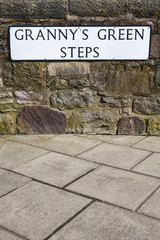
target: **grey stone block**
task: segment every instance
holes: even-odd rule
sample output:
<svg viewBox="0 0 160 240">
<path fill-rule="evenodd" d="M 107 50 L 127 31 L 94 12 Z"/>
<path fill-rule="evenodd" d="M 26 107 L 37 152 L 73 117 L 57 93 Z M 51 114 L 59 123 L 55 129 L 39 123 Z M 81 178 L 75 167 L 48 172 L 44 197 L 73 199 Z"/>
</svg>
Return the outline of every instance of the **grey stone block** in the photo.
<svg viewBox="0 0 160 240">
<path fill-rule="evenodd" d="M 78 159 L 60 154 L 56 153 L 50 153 L 43 156 L 41 157 L 22 165 L 17 168 L 14 169 L 14 171 L 31 177 L 38 180 L 43 181 L 47 183 L 61 187 L 63 187 L 67 184 L 91 170 L 97 167 L 99 165 L 85 161 L 81 161 Z"/>
<path fill-rule="evenodd" d="M 94 203 L 82 213 L 78 216 L 71 222 L 49 239 L 52 240 L 96 240 L 132 240 L 130 239 L 137 240 L 159 240 L 160 232 L 160 221 L 151 218 L 135 213 L 130 212 L 125 210 L 105 204 L 99 203 Z"/>
<path fill-rule="evenodd" d="M 0 170 L 0 197 L 19 187 L 25 185 L 28 181 L 29 183 L 30 179 L 14 173 L 1 169 Z"/>
<path fill-rule="evenodd" d="M 86 16 L 117 16 L 124 13 L 125 7 L 125 0 L 100 0 L 96 1 L 92 0 L 85 1 L 87 0 L 69 0 L 69 13 L 73 14 L 71 15 Z"/>
<path fill-rule="evenodd" d="M 145 202 L 139 210 L 140 213 L 143 213 L 149 216 L 159 218 L 160 220 L 160 188 L 148 199 L 149 200 Z"/>
<path fill-rule="evenodd" d="M 154 81 L 156 86 L 160 86 L 160 62 L 159 60 L 156 64 L 155 69 L 155 74 Z"/>
<path fill-rule="evenodd" d="M 160 137 L 153 136 L 149 136 L 138 143 L 132 146 L 135 148 L 143 149 L 146 150 L 154 152 L 160 152 Z"/>
<path fill-rule="evenodd" d="M 133 112 L 147 115 L 156 115 L 160 114 L 160 97 L 151 97 L 153 98 L 149 97 L 148 98 L 142 97 L 138 97 L 133 99 Z"/>
<path fill-rule="evenodd" d="M 160 185 L 160 180 L 153 178 L 129 172 L 122 170 L 104 166 L 102 166 L 88 174 L 74 183 L 67 187 L 67 189 L 104 201 L 126 208 L 133 210 L 136 210 L 139 205 L 146 200 L 146 198 Z"/>
<path fill-rule="evenodd" d="M 56 229 L 84 207 L 88 204 L 91 200 L 85 198 L 57 189 L 36 182 L 32 182 L 28 184 L 4 197 L 0 199 L 0 225 L 16 233 L 25 238 L 32 240 L 41 240 L 47 237 Z"/>
<path fill-rule="evenodd" d="M 153 58 L 160 58 L 160 34 L 152 34 L 151 39 L 151 44 L 150 57 Z"/>
<path fill-rule="evenodd" d="M 42 0 L 34 1 L 36 0 L 24 1 L 12 0 L 8 1 L 4 0 L 1 0 L 0 3 L 0 10 L 1 8 L 0 17 L 3 18 L 62 18 L 66 15 L 65 0 L 47 0 L 49 1 Z"/>
<path fill-rule="evenodd" d="M 141 151 L 143 150 L 136 151 L 139 149 L 134 149 L 122 146 L 113 145 L 111 144 L 104 143 L 100 145 L 95 147 L 94 148 L 83 153 L 77 156 L 79 157 L 88 160 L 94 161 L 98 163 L 102 163 L 107 165 L 114 166 L 120 168 L 128 169 L 128 170 L 134 166 L 141 161 L 150 154 L 148 151 Z"/>
</svg>

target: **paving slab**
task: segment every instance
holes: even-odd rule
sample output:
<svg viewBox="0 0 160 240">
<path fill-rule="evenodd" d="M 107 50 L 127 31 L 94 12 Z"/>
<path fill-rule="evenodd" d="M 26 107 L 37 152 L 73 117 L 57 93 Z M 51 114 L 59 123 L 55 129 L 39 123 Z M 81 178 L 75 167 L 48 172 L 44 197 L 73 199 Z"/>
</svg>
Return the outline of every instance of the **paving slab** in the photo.
<svg viewBox="0 0 160 240">
<path fill-rule="evenodd" d="M 133 149 L 128 147 L 115 145 L 106 143 L 102 143 L 102 144 L 91 149 L 77 156 L 83 159 L 94 161 L 98 163 L 102 163 L 108 165 L 117 167 L 125 169 L 129 169 L 128 170 L 133 167 L 144 159 L 151 154 L 147 151 L 145 151 L 137 149 Z"/>
<path fill-rule="evenodd" d="M 0 240 L 22 240 L 22 238 L 20 238 L 10 233 L 0 229 Z"/>
<path fill-rule="evenodd" d="M 134 168 L 133 168 L 132 172 L 133 171 L 137 172 L 142 173 L 153 176 L 158 177 L 160 178 L 160 155 L 159 153 L 155 153 L 153 154 L 147 158 L 142 162 Z"/>
<path fill-rule="evenodd" d="M 21 143 L 25 143 L 30 145 L 34 143 L 39 142 L 43 140 L 48 139 L 54 136 L 55 135 L 50 134 L 52 135 L 44 134 L 46 135 L 41 134 L 43 135 L 14 135 L 10 136 L 10 138 L 9 139 L 13 141 L 16 141 Z"/>
<path fill-rule="evenodd" d="M 90 206 L 62 229 L 50 238 L 49 240 L 109 240 L 152 240 L 159 240 L 160 232 L 160 221 L 135 213 L 111 206 L 107 204 L 98 203 L 96 202 Z"/>
<path fill-rule="evenodd" d="M 62 187 L 84 174 L 93 169 L 97 167 L 99 165 L 93 163 L 77 159 L 76 158 L 57 153 L 52 152 L 27 163 L 24 164 L 14 169 L 17 172 L 34 178 L 45 182 L 51 184 L 61 187 Z"/>
<path fill-rule="evenodd" d="M 81 137 L 83 137 L 91 139 L 100 141 L 108 143 L 112 143 L 114 144 L 126 146 L 130 146 L 136 143 L 145 138 L 145 136 L 125 136 L 109 135 L 81 135 Z"/>
<path fill-rule="evenodd" d="M 132 146 L 135 148 L 143 149 L 146 150 L 154 152 L 160 152 L 160 137 L 156 136 L 150 136 L 146 138 L 140 142 Z"/>
<path fill-rule="evenodd" d="M 93 140 L 71 135 L 58 135 L 54 137 L 34 144 L 36 146 L 38 146 L 49 150 L 58 152 L 74 156 L 81 153 L 82 152 L 95 146 L 101 143 L 100 141 Z"/>
<path fill-rule="evenodd" d="M 20 164 L 28 161 L 35 158 L 45 154 L 46 153 L 48 153 L 48 151 L 34 147 L 30 146 L 20 143 L 10 141 L 6 142 L 8 143 L 4 142 L 0 149 L 0 167 L 6 168 L 7 169 L 11 169 L 16 166 Z"/>
<path fill-rule="evenodd" d="M 98 199 L 126 208 L 134 210 L 142 203 L 143 203 L 146 198 L 160 185 L 160 180 L 150 177 L 122 170 L 104 166 L 102 166 L 75 182 L 68 186 L 67 189 Z"/>
<path fill-rule="evenodd" d="M 90 202 L 90 200 L 76 195 L 71 193 L 66 192 L 49 186 L 35 182 L 31 182 L 19 189 L 0 199 L 0 224 L 1 226 L 10 230 L 21 236 L 31 240 L 41 240 L 45 238 L 51 234 L 55 229 L 65 222 L 84 207 Z"/>
<path fill-rule="evenodd" d="M 145 202 L 139 210 L 140 213 L 143 213 L 150 216 L 155 217 L 159 219 L 160 219 L 160 189 L 159 189 L 148 199 L 149 200 Z"/>
<path fill-rule="evenodd" d="M 0 169 L 0 197 L 19 187 L 24 185 L 25 184 L 30 181 L 30 178 L 21 176 L 21 175 L 16 174 L 2 169 Z"/>
</svg>

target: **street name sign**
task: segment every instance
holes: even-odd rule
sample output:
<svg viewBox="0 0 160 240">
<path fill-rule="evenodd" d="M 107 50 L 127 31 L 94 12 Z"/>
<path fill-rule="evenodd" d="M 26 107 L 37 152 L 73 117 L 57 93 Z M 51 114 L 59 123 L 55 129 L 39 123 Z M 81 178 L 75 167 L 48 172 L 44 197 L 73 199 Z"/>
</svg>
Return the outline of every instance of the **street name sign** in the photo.
<svg viewBox="0 0 160 240">
<path fill-rule="evenodd" d="M 81 60 L 79 61 L 88 60 L 145 60 L 149 59 L 150 46 L 151 26 L 11 26 L 9 29 L 10 55 L 12 60 L 48 60 L 68 61 Z"/>
</svg>

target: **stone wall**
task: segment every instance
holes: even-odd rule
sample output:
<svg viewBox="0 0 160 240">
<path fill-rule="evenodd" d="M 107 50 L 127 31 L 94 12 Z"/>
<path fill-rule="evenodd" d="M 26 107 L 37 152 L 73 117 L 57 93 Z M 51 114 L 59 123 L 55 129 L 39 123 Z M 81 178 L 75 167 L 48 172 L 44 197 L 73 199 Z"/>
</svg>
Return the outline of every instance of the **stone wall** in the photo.
<svg viewBox="0 0 160 240">
<path fill-rule="evenodd" d="M 29 134 L 36 133 L 82 133 L 105 134 L 160 135 L 160 0 L 65 0 L 32 0 L 28 1 L 8 0 L 0 0 L 0 109 L 0 134 L 6 134 L 25 133 Z M 152 30 L 150 60 L 146 61 L 104 61 L 72 62 L 12 62 L 9 58 L 8 33 L 8 27 L 16 25 L 75 25 L 151 25 Z"/>
</svg>

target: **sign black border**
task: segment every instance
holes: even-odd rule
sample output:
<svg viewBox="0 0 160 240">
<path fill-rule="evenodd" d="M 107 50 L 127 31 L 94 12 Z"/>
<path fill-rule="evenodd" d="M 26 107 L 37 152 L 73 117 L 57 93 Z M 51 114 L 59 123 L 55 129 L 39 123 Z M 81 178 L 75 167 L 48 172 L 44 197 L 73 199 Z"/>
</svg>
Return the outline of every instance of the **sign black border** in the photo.
<svg viewBox="0 0 160 240">
<path fill-rule="evenodd" d="M 35 61 L 42 62 L 95 62 L 118 61 L 147 61 L 150 59 L 151 43 L 152 28 L 151 25 L 13 25 L 8 27 L 8 35 L 9 53 L 9 58 L 11 61 L 18 62 L 37 62 Z M 60 28 L 67 27 L 115 27 L 149 27 L 150 29 L 149 49 L 148 54 L 148 58 L 146 59 L 74 59 L 69 59 L 65 60 L 65 59 L 60 60 L 60 59 L 43 59 L 28 60 L 30 59 L 24 60 L 15 60 L 11 58 L 11 45 L 10 28 L 14 28 L 12 27 L 62 27 Z"/>
</svg>

